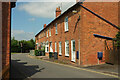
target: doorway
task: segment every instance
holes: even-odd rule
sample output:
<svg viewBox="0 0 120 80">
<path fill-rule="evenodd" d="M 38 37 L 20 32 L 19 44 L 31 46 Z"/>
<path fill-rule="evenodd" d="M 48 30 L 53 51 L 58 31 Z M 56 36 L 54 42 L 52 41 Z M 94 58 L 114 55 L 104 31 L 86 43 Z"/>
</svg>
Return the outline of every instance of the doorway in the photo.
<svg viewBox="0 0 120 80">
<path fill-rule="evenodd" d="M 71 40 L 71 61 L 75 62 L 76 61 L 75 58 L 76 57 L 75 54 L 75 40 Z"/>
</svg>

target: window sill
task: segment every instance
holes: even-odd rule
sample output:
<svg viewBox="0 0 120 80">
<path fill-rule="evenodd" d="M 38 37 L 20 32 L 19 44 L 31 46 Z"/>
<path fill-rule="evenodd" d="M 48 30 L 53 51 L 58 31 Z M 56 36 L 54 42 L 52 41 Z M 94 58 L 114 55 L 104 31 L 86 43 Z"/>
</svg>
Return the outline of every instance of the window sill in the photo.
<svg viewBox="0 0 120 80">
<path fill-rule="evenodd" d="M 65 57 L 69 57 L 69 55 L 65 55 Z"/>
<path fill-rule="evenodd" d="M 59 56 L 62 56 L 61 52 L 60 54 L 59 52 Z"/>
<path fill-rule="evenodd" d="M 67 30 L 66 30 L 65 33 L 69 31 Z"/>
<path fill-rule="evenodd" d="M 55 33 L 56 36 L 58 33 Z"/>
</svg>

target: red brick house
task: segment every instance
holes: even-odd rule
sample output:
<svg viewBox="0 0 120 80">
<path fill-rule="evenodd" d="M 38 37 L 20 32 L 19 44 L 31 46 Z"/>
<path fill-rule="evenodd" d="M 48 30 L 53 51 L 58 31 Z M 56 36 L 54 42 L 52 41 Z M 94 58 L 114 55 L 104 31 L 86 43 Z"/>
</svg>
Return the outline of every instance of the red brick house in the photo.
<svg viewBox="0 0 120 80">
<path fill-rule="evenodd" d="M 11 32 L 11 8 L 15 7 L 15 3 L 13 2 L 0 2 L 0 60 L 2 57 L 2 71 L 0 69 L 0 80 L 2 76 L 2 79 L 3 80 L 8 80 L 10 76 L 10 58 L 11 60 L 10 55 L 10 40 L 11 34 L 10 36 Z M 2 72 L 2 75 L 1 74 Z"/>
<path fill-rule="evenodd" d="M 40 45 L 45 46 L 45 50 L 47 57 L 49 54 L 49 52 L 58 52 L 58 58 L 59 60 L 63 60 L 70 61 L 70 62 L 82 65 L 94 65 L 98 64 L 97 52 L 103 52 L 103 58 L 102 62 L 100 59 L 99 64 L 104 63 L 105 57 L 105 44 L 104 44 L 106 39 L 102 38 L 95 37 L 95 35 L 104 36 L 114 38 L 120 28 L 116 27 L 118 26 L 118 2 L 87 2 L 81 3 L 79 2 L 75 4 L 75 5 L 71 7 L 62 14 L 61 13 L 60 7 L 56 8 L 56 17 L 52 22 L 47 25 L 45 24 L 43 29 L 35 36 L 36 42 L 36 49 L 38 49 Z"/>
</svg>

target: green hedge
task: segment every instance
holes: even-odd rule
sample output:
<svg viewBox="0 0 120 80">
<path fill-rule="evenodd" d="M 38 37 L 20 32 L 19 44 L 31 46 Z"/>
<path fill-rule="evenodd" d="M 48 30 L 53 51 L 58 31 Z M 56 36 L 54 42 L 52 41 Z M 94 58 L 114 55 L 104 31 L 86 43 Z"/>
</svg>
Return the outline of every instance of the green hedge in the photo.
<svg viewBox="0 0 120 80">
<path fill-rule="evenodd" d="M 35 55 L 38 56 L 45 56 L 45 51 L 43 50 L 35 50 Z"/>
</svg>

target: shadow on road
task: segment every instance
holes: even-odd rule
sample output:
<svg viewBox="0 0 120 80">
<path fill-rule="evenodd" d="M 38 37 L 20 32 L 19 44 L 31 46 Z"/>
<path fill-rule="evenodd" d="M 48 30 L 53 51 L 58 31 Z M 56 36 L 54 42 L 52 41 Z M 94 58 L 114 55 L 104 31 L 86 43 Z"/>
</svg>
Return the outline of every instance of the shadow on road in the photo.
<svg viewBox="0 0 120 80">
<path fill-rule="evenodd" d="M 33 75 L 38 72 L 40 72 L 44 69 L 46 68 L 41 68 L 40 70 L 38 65 L 28 65 L 28 63 L 26 62 L 21 62 L 21 60 L 11 60 L 11 80 L 24 80 L 25 79 L 26 80 Z"/>
</svg>

